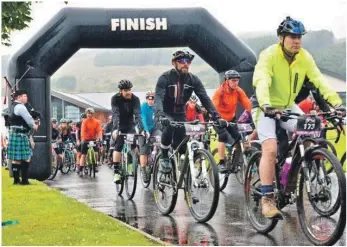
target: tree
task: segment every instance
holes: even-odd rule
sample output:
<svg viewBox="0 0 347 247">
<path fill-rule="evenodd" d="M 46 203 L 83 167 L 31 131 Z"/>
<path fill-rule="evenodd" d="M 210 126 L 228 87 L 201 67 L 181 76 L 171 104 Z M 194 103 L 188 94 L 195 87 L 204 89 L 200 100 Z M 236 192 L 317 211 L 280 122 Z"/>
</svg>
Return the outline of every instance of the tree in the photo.
<svg viewBox="0 0 347 247">
<path fill-rule="evenodd" d="M 6 46 L 11 46 L 11 41 L 10 36 L 11 32 L 18 30 L 22 30 L 28 27 L 28 24 L 32 21 L 31 14 L 31 2 L 2 2 L 2 44 Z"/>
</svg>

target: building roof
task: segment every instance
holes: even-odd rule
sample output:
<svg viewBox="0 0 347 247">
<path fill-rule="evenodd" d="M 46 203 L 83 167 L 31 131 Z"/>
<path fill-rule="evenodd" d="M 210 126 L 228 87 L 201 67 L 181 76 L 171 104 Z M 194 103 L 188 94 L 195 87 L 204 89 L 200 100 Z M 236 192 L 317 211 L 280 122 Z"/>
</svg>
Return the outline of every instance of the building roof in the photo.
<svg viewBox="0 0 347 247">
<path fill-rule="evenodd" d="M 109 112 L 111 110 L 108 108 L 106 108 L 96 102 L 94 99 L 90 100 L 84 97 L 77 94 L 73 94 L 64 92 L 60 92 L 53 90 L 51 90 L 51 95 L 58 98 L 78 106 L 84 108 L 94 108 L 94 110 L 99 111 Z"/>
</svg>

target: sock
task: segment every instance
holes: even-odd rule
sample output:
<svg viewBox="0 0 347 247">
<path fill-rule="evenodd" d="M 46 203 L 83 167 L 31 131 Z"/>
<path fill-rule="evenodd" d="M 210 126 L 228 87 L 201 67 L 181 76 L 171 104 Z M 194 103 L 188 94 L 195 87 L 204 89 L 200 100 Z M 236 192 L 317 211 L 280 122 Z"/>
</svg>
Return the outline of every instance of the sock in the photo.
<svg viewBox="0 0 347 247">
<path fill-rule="evenodd" d="M 119 173 L 121 168 L 120 166 L 120 162 L 113 162 L 114 169 L 114 173 Z"/>
<path fill-rule="evenodd" d="M 273 185 L 262 185 L 261 188 L 262 195 L 265 196 L 266 194 L 266 196 L 270 195 L 271 196 L 274 192 L 274 190 Z"/>
<path fill-rule="evenodd" d="M 19 183 L 20 181 L 20 170 L 21 166 L 18 164 L 12 164 L 12 170 L 14 179 L 14 183 Z"/>
<path fill-rule="evenodd" d="M 23 160 L 21 164 L 22 168 L 22 183 L 26 183 L 26 184 L 30 182 L 28 181 L 29 175 L 29 162 L 24 161 Z"/>
</svg>

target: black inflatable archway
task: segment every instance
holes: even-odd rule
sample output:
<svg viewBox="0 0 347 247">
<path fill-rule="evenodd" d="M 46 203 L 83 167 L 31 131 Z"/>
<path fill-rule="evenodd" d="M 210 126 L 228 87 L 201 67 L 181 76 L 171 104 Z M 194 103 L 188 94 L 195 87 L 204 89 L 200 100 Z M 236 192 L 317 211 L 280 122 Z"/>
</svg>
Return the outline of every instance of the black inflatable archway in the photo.
<svg viewBox="0 0 347 247">
<path fill-rule="evenodd" d="M 50 174 L 51 161 L 50 92 L 50 76 L 56 71 L 77 51 L 82 48 L 144 48 L 167 47 L 189 47 L 195 52 L 220 74 L 231 68 L 239 70 L 242 75 L 241 85 L 249 95 L 252 89 L 251 83 L 256 57 L 253 52 L 204 9 L 200 8 L 152 9 L 112 9 L 90 8 L 65 8 L 58 13 L 31 39 L 15 54 L 11 57 L 8 74 L 11 82 L 21 77 L 26 70 L 28 61 L 34 66 L 19 83 L 19 88 L 28 90 L 29 98 L 32 106 L 43 114 L 40 128 L 35 137 L 36 145 L 29 177 L 44 181 Z"/>
</svg>

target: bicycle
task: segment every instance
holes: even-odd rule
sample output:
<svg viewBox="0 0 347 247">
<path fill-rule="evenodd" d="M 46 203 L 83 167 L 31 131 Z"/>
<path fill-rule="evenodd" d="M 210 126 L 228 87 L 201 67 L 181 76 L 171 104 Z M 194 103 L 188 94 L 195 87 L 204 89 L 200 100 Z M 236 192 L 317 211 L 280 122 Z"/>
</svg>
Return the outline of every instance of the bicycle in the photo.
<svg viewBox="0 0 347 247">
<path fill-rule="evenodd" d="M 95 178 L 96 169 L 97 163 L 96 153 L 94 149 L 94 147 L 98 147 L 97 143 L 94 141 L 88 141 L 87 147 L 88 147 L 86 158 L 86 165 L 84 168 L 84 170 L 85 174 L 89 174 L 89 176 Z"/>
<path fill-rule="evenodd" d="M 61 172 L 64 174 L 68 174 L 72 168 L 73 171 L 74 170 L 76 165 L 75 163 L 75 159 L 73 151 L 73 143 L 68 140 L 67 141 L 63 143 L 63 150 L 62 154 L 63 158 L 61 166 Z"/>
<path fill-rule="evenodd" d="M 212 218 L 217 208 L 219 199 L 219 178 L 217 166 L 210 152 L 204 149 L 204 144 L 200 141 L 195 140 L 206 133 L 204 124 L 211 125 L 211 123 L 205 123 L 199 124 L 196 122 L 179 122 L 171 121 L 170 124 L 173 128 L 185 128 L 186 136 L 178 146 L 169 153 L 169 158 L 172 168 L 171 173 L 167 174 L 159 173 L 159 163 L 162 158 L 162 153 L 157 155 L 154 165 L 153 178 L 153 190 L 155 201 L 159 211 L 164 215 L 169 215 L 174 209 L 177 201 L 178 193 L 178 189 L 184 189 L 185 199 L 188 205 L 191 215 L 199 222 L 206 222 Z M 178 151 L 184 144 L 187 147 L 183 164 L 178 165 L 180 156 Z M 197 195 L 201 194 L 206 191 L 206 198 L 211 205 L 208 210 L 206 205 L 201 205 L 202 199 L 197 198 Z M 164 176 L 165 182 L 160 182 L 159 176 Z M 172 194 L 168 196 L 166 189 L 172 190 Z M 193 189 L 197 189 L 198 193 L 193 193 Z M 197 211 L 201 208 L 202 212 Z"/>
<path fill-rule="evenodd" d="M 139 156 L 138 147 L 132 148 L 130 147 L 136 143 L 136 137 L 140 136 L 145 137 L 140 134 L 127 133 L 121 133 L 118 135 L 124 138 L 124 144 L 121 153 L 121 166 L 120 175 L 121 179 L 119 184 L 116 183 L 116 189 L 119 196 L 122 195 L 125 186 L 126 195 L 129 201 L 134 197 L 136 191 L 137 181 L 137 170 L 139 163 Z"/>
<path fill-rule="evenodd" d="M 229 122 L 228 124 L 232 125 L 236 125 L 240 134 L 240 139 L 236 140 L 231 144 L 227 143 L 226 145 L 225 164 L 228 170 L 219 173 L 220 183 L 220 191 L 223 191 L 227 185 L 230 174 L 234 173 L 238 182 L 243 186 L 245 174 L 245 168 L 250 157 L 257 149 L 253 147 L 249 141 L 248 142 L 246 136 L 253 132 L 253 128 L 252 124 L 248 123 L 237 123 Z M 215 148 L 212 152 L 212 156 L 218 155 L 218 148 Z M 235 167 L 236 171 L 234 171 L 229 167 Z M 218 156 L 216 161 L 218 161 L 219 157 Z"/>
<path fill-rule="evenodd" d="M 149 147 L 151 151 L 151 154 L 147 156 L 149 157 L 148 158 L 146 170 L 148 177 L 149 175 L 148 182 L 145 182 L 143 178 L 143 174 L 144 173 L 140 172 L 140 176 L 142 184 L 145 187 L 143 188 L 148 188 L 151 182 L 151 177 L 153 173 L 153 171 L 154 163 L 158 154 L 160 149 L 161 137 L 162 136 L 152 136 L 147 140 L 145 141 L 149 142 Z"/>
<path fill-rule="evenodd" d="M 300 224 L 306 236 L 313 244 L 320 245 L 334 245 L 343 234 L 346 222 L 346 179 L 338 159 L 328 150 L 316 144 L 312 137 L 315 138 L 320 135 L 320 118 L 316 115 L 302 115 L 286 111 L 280 114 L 282 121 L 295 118 L 291 116 L 296 116 L 298 120 L 293 140 L 290 144 L 288 149 L 284 151 L 285 156 L 277 157 L 275 168 L 274 187 L 276 204 L 279 209 L 283 208 L 287 205 L 296 203 Z M 257 232 L 265 234 L 273 230 L 278 222 L 278 218 L 269 219 L 264 217 L 261 213 L 260 202 L 262 195 L 259 174 L 259 164 L 262 152 L 257 150 L 251 157 L 247 167 L 244 187 L 245 193 L 247 215 L 253 227 Z M 315 211 L 326 218 L 331 215 L 330 212 L 319 210 L 319 204 L 329 203 L 331 198 L 330 188 L 331 186 L 330 181 L 337 181 L 337 187 L 339 190 L 337 200 L 340 200 L 340 211 L 335 217 L 337 225 L 331 236 L 325 237 L 315 235 L 320 230 L 322 226 L 313 225 L 312 229 L 309 227 L 310 219 L 306 222 L 305 216 L 311 217 L 312 212 L 305 212 L 304 206 L 312 205 Z M 330 162 L 335 171 L 330 178 L 327 174 L 324 166 L 319 161 L 322 157 Z M 282 171 L 286 158 L 292 156 L 291 168 L 286 176 Z M 311 174 L 315 165 L 318 171 L 313 181 Z M 304 202 L 304 196 L 308 197 L 309 203 Z M 323 233 L 330 231 L 331 227 L 324 232 Z M 313 185 L 319 185 L 314 189 Z"/>
</svg>

